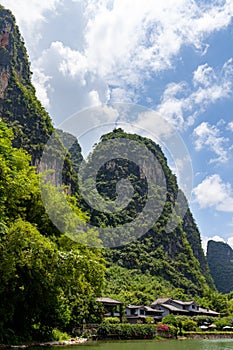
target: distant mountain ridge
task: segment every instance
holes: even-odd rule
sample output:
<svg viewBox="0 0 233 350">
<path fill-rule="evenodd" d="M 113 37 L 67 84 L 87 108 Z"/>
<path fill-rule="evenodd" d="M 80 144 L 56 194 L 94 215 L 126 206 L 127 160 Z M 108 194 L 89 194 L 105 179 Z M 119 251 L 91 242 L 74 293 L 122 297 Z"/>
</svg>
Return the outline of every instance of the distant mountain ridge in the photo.
<svg viewBox="0 0 233 350">
<path fill-rule="evenodd" d="M 210 240 L 207 246 L 207 261 L 209 265 L 211 274 L 215 283 L 216 287 L 219 292 L 226 293 L 230 293 L 233 289 L 233 250 L 227 243 Z"/>
</svg>

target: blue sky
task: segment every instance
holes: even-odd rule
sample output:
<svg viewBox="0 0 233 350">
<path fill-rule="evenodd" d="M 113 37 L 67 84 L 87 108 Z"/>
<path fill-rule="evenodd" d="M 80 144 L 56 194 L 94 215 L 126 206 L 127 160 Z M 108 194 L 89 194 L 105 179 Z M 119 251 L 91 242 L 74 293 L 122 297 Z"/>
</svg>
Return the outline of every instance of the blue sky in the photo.
<svg viewBox="0 0 233 350">
<path fill-rule="evenodd" d="M 187 0 L 144 0 L 104 0 L 100 1 L 90 0 L 34 0 L 26 1 L 2 0 L 1 4 L 12 10 L 22 33 L 30 58 L 37 95 L 52 117 L 54 125 L 58 126 L 72 114 L 93 106 L 103 106 L 116 102 L 139 104 L 151 108 L 165 120 L 183 139 L 191 158 L 193 171 L 193 186 L 190 206 L 200 230 L 204 247 L 208 239 L 223 240 L 233 246 L 233 4 L 232 0 L 197 1 Z M 114 123 L 119 117 L 112 107 L 103 119 L 95 120 L 96 125 L 103 123 Z M 153 115 L 148 118 L 137 120 L 137 125 L 150 131 L 155 127 Z M 85 118 L 81 121 L 84 129 L 88 130 L 89 125 Z"/>
</svg>

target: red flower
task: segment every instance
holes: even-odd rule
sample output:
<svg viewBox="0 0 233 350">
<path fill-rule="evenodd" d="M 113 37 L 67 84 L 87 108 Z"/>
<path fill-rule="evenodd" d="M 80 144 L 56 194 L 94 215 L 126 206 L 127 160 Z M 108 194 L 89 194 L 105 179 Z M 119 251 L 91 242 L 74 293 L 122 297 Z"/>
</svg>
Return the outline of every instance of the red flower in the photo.
<svg viewBox="0 0 233 350">
<path fill-rule="evenodd" d="M 157 329 L 159 331 L 165 332 L 169 331 L 169 327 L 167 325 L 163 324 L 158 324 Z"/>
</svg>

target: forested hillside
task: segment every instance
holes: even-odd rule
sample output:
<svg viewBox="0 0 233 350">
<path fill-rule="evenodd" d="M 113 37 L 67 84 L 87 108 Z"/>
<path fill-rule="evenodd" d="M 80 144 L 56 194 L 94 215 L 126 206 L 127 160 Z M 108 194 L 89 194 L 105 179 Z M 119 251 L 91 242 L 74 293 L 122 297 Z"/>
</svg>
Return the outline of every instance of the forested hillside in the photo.
<svg viewBox="0 0 233 350">
<path fill-rule="evenodd" d="M 207 259 L 210 269 L 211 274 L 214 280 L 216 286 L 219 292 L 225 293 L 229 293 L 233 291 L 233 251 L 231 247 L 227 244 L 223 242 L 216 242 L 212 240 L 208 242 L 207 251 Z"/>
<path fill-rule="evenodd" d="M 137 135 L 127 134 L 121 129 L 116 129 L 112 132 L 103 136 L 101 142 L 111 139 L 118 138 L 124 138 L 135 141 L 144 145 L 154 154 L 159 161 L 166 178 L 166 188 L 165 190 L 158 184 L 154 191 L 153 195 L 157 204 L 161 203 L 163 195 L 166 191 L 166 198 L 162 212 L 152 228 L 144 235 L 137 240 L 116 249 L 109 250 L 106 254 L 107 260 L 122 267 L 129 269 L 136 269 L 141 273 L 148 273 L 152 276 L 159 276 L 170 283 L 177 288 L 181 288 L 187 293 L 193 295 L 196 293 L 201 294 L 208 281 L 209 285 L 213 286 L 213 284 L 201 245 L 200 234 L 189 209 L 184 218 L 177 218 L 177 227 L 171 232 L 166 232 L 166 226 L 171 216 L 173 206 L 179 190 L 176 179 L 167 165 L 167 161 L 160 147 L 152 141 Z M 121 158 L 108 162 L 99 170 L 97 178 L 97 187 L 100 194 L 106 199 L 116 200 L 116 183 L 122 179 L 129 179 L 134 188 L 134 194 L 131 201 L 127 207 L 118 214 L 108 214 L 94 210 L 90 210 L 91 223 L 102 227 L 107 226 L 114 227 L 131 221 L 140 213 L 147 199 L 147 182 L 140 172 L 139 167 L 127 160 Z M 117 234 L 117 239 L 124 234 L 124 239 L 130 234 L 134 235 L 134 232 L 129 233 L 128 229 Z M 98 156 L 98 145 L 90 157 L 103 157 L 102 151 Z M 149 209 L 149 216 L 156 216 L 156 206 Z M 108 242 L 114 239 L 113 234 L 109 237 L 103 236 L 103 240 Z M 144 158 L 143 160 L 144 168 L 152 165 Z M 159 183 L 160 171 L 155 169 L 158 183 Z M 112 156 L 114 160 L 114 150 L 111 150 Z M 87 210 L 84 205 L 83 209 Z M 119 247 L 121 242 L 119 239 Z"/>
<path fill-rule="evenodd" d="M 0 315 L 0 343 L 34 339 L 51 339 L 52 329 L 57 328 L 71 332 L 73 327 L 83 322 L 84 319 L 96 322 L 94 304 L 96 296 L 101 294 L 104 280 L 104 263 L 99 250 L 89 249 L 74 243 L 59 232 L 49 219 L 45 211 L 41 198 L 39 183 L 39 178 L 36 171 L 44 146 L 49 136 L 54 130 L 49 116 L 35 96 L 35 90 L 31 83 L 31 74 L 25 47 L 12 14 L 0 6 L 0 149 Z M 64 184 L 72 184 L 73 169 L 68 155 L 64 169 Z M 48 185 L 47 190 L 53 197 L 55 206 L 59 207 L 53 187 Z M 81 221 L 85 217 L 78 208 Z M 72 203 L 74 209 L 75 198 Z"/>
<path fill-rule="evenodd" d="M 106 249 L 89 248 L 86 244 L 75 243 L 57 229 L 50 220 L 42 202 L 39 182 L 38 167 L 44 147 L 49 137 L 54 131 L 50 117 L 36 97 L 34 88 L 31 82 L 31 73 L 26 50 L 13 16 L 9 11 L 0 6 L 0 315 L 0 342 L 51 338 L 53 329 L 58 328 L 71 334 L 73 328 L 85 322 L 97 322 L 101 314 L 95 301 L 96 296 L 104 295 L 115 296 L 127 303 L 149 303 L 158 297 L 167 296 L 184 298 L 190 296 L 194 297 L 209 296 L 214 287 L 201 245 L 199 231 L 189 209 L 183 219 L 177 212 L 177 226 L 172 232 L 165 230 L 179 191 L 175 176 L 169 168 L 161 147 L 150 140 L 136 135 L 126 134 L 122 129 L 117 129 L 102 137 L 100 144 L 107 140 L 118 138 L 128 139 L 148 148 L 158 159 L 160 166 L 154 170 L 157 177 L 161 168 L 166 178 L 166 192 L 158 175 L 158 184 L 151 189 L 157 206 L 151 208 L 147 214 L 152 218 L 156 216 L 163 196 L 165 195 L 165 204 L 150 230 L 137 239 L 131 240 L 135 233 L 121 229 L 122 224 L 133 221 L 143 209 L 147 201 L 148 191 L 148 183 L 140 167 L 123 158 L 118 158 L 106 163 L 99 169 L 96 184 L 99 194 L 104 198 L 114 201 L 117 196 L 117 184 L 120 178 L 130 180 L 134 193 L 131 201 L 121 213 L 107 214 L 89 207 L 80 194 L 77 174 L 82 157 L 79 142 L 69 135 L 57 130 L 57 142 L 67 153 L 62 173 L 63 186 L 59 187 L 59 196 L 69 203 L 81 224 L 88 221 L 97 228 L 118 227 L 119 234 L 131 243 L 125 244 L 108 244 Z M 54 187 L 55 183 L 46 185 L 46 191 L 52 197 L 54 209 L 61 213 L 63 208 Z M 93 230 L 90 235 L 94 238 L 112 243 L 119 238 L 104 233 L 98 239 L 98 234 Z M 97 144 L 89 158 L 100 156 Z M 51 155 L 51 164 L 59 159 L 59 152 Z M 149 162 L 144 158 L 143 166 L 151 171 Z M 68 148 L 71 141 L 72 147 L 67 151 L 59 136 L 60 136 Z M 83 225 L 84 243 L 88 230 Z M 67 223 L 77 224 L 67 216 Z M 204 304 L 213 307 L 209 298 Z"/>
</svg>

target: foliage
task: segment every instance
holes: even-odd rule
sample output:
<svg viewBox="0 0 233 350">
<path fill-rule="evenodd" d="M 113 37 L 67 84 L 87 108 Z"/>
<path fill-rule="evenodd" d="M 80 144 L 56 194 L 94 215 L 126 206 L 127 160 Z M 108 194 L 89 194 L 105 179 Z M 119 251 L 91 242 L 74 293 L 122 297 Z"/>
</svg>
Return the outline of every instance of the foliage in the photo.
<svg viewBox="0 0 233 350">
<path fill-rule="evenodd" d="M 211 289 L 212 288 L 205 288 L 204 292 L 202 297 L 196 296 L 195 299 L 198 304 L 199 305 L 203 307 L 208 309 L 209 308 L 218 312 L 222 314 L 229 314 L 229 302 L 227 297 L 228 296 L 223 294 Z"/>
<path fill-rule="evenodd" d="M 207 251 L 207 259 L 210 269 L 213 278 L 216 286 L 219 292 L 226 293 L 230 293 L 233 289 L 233 267 L 232 263 L 233 255 L 233 251 L 231 247 L 227 244 L 222 242 L 216 242 L 212 240 L 208 242 Z"/>
<path fill-rule="evenodd" d="M 65 332 L 61 332 L 60 330 L 56 329 L 55 328 L 52 332 L 52 336 L 55 341 L 59 341 L 68 340 L 70 339 L 70 335 L 69 335 Z"/>
<path fill-rule="evenodd" d="M 146 315 L 145 320 L 146 324 L 153 324 L 155 322 L 153 317 L 147 316 Z"/>
<path fill-rule="evenodd" d="M 104 289 L 104 294 L 120 300 L 127 304 L 131 304 L 138 305 L 142 304 L 147 305 L 151 304 L 157 297 L 164 296 L 169 296 L 175 291 L 173 286 L 167 281 L 161 277 L 157 276 L 152 276 L 148 273 L 143 273 L 138 269 L 128 269 L 114 265 L 107 268 L 106 273 L 106 281 Z"/>
<path fill-rule="evenodd" d="M 117 317 L 107 317 L 103 320 L 102 324 L 118 324 L 120 323 L 120 319 Z"/>
<path fill-rule="evenodd" d="M 184 321 L 182 321 L 182 327 L 184 331 L 195 331 L 197 327 L 197 323 L 194 320 L 188 319 Z"/>
<path fill-rule="evenodd" d="M 145 339 L 147 338 L 151 339 L 151 338 L 155 337 L 157 329 L 157 325 L 147 324 L 110 324 L 102 323 L 99 328 L 98 331 L 98 335 L 100 338 L 115 337 L 128 339 L 133 338 Z"/>
<path fill-rule="evenodd" d="M 165 176 L 167 186 L 164 193 L 163 185 L 153 187 L 153 195 L 159 206 L 165 192 L 167 197 L 162 211 L 153 228 L 138 240 L 117 249 L 106 249 L 88 248 L 87 243 L 95 247 L 101 243 L 96 232 L 87 228 L 86 222 L 102 227 L 114 227 L 133 220 L 143 208 L 147 199 L 148 184 L 141 174 L 138 166 L 123 159 L 116 159 L 114 173 L 105 163 L 97 175 L 97 190 L 106 199 L 115 200 L 117 195 L 116 190 L 118 179 L 129 179 L 134 189 L 132 201 L 122 212 L 110 215 L 90 209 L 80 196 L 77 181 L 77 174 L 82 157 L 78 141 L 73 139 L 71 135 L 55 130 L 48 114 L 36 97 L 34 88 L 31 82 L 31 72 L 26 50 L 12 13 L 0 6 L 0 30 L 9 22 L 12 27 L 7 47 L 1 48 L 0 71 L 5 68 L 9 74 L 9 79 L 4 98 L 1 103 L 0 138 L 0 315 L 0 342 L 19 342 L 25 339 L 47 339 L 66 336 L 59 333 L 71 331 L 86 322 L 94 323 L 102 321 L 103 307 L 95 301 L 96 297 L 103 294 L 118 298 L 126 303 L 149 304 L 158 297 L 168 296 L 180 298 L 197 295 L 201 305 L 226 312 L 228 307 L 233 302 L 215 291 L 201 245 L 199 231 L 189 209 L 182 221 L 178 209 L 177 218 L 179 224 L 174 231 L 167 233 L 165 229 L 172 212 L 178 193 L 185 199 L 178 187 L 176 178 L 167 165 L 167 161 L 160 146 L 148 139 L 135 135 L 126 134 L 121 128 L 101 137 L 102 141 L 118 137 L 127 138 L 145 146 L 157 157 Z M 57 166 L 61 158 L 61 153 L 66 153 L 62 175 L 63 186 L 57 189 L 46 183 L 42 189 L 52 203 L 50 214 L 59 219 L 65 235 L 51 222 L 42 202 L 38 176 L 36 172 L 45 145 L 53 132 L 55 132 L 55 144 L 49 156 L 50 163 Z M 153 337 L 156 331 L 155 325 L 140 325 L 114 324 L 103 322 L 100 328 L 100 335 L 115 334 L 120 337 Z M 67 202 L 76 216 L 75 220 L 64 209 L 63 202 Z M 133 231 L 120 230 L 121 237 L 132 238 Z M 71 234 L 76 227 L 83 227 L 75 231 L 78 236 L 79 243 L 75 243 Z M 151 209 L 148 215 L 153 217 L 158 211 L 158 206 Z M 109 263 L 105 279 L 105 263 L 102 254 Z M 142 159 L 146 167 L 151 168 L 148 159 Z M 99 155 L 97 146 L 90 157 Z M 101 237 L 113 242 L 117 237 Z M 169 328 L 174 331 L 172 323 Z"/>
<path fill-rule="evenodd" d="M 121 225 L 134 219 L 141 211 L 145 204 L 149 184 L 141 175 L 139 167 L 126 159 L 114 157 L 114 150 L 111 150 L 113 161 L 102 166 L 98 173 L 96 180 L 96 186 L 100 195 L 104 198 L 112 201 L 116 200 L 116 187 L 119 180 L 128 179 L 134 189 L 134 193 L 128 206 L 120 212 L 109 214 L 102 211 L 98 212 L 81 203 L 85 211 L 89 211 L 91 224 L 103 227 L 119 227 L 116 236 L 105 234 L 101 239 L 110 244 L 115 244 L 121 247 L 106 252 L 106 260 L 128 269 L 136 269 L 144 274 L 148 273 L 152 276 L 159 276 L 168 281 L 175 287 L 183 290 L 185 294 L 195 295 L 202 294 L 208 283 L 214 289 L 201 245 L 200 234 L 189 210 L 183 220 L 179 216 L 179 209 L 177 215 L 177 227 L 170 233 L 166 232 L 165 228 L 172 213 L 172 208 L 175 203 L 178 192 L 185 202 L 185 198 L 179 189 L 175 177 L 167 165 L 167 161 L 160 147 L 150 140 L 133 134 L 127 134 L 121 129 L 116 129 L 102 137 L 102 142 L 118 138 L 125 138 L 131 141 L 137 141 L 133 144 L 146 146 L 149 151 L 157 157 L 167 182 L 166 190 L 162 185 L 152 186 L 153 195 L 158 206 L 163 200 L 163 194 L 167 193 L 166 200 L 161 214 L 151 230 L 138 240 L 134 239 L 135 232 L 129 230 L 125 231 Z M 103 157 L 104 152 L 110 153 L 104 142 L 102 147 L 97 145 L 90 156 L 86 166 L 87 174 L 90 169 L 89 163 L 94 159 Z M 156 173 L 157 169 L 151 169 L 151 164 L 148 158 L 140 159 L 140 152 L 135 149 L 139 159 L 138 163 L 142 162 L 143 166 Z M 159 210 L 155 205 L 147 215 L 154 217 Z M 133 240 L 130 244 L 122 245 L 126 240 Z M 87 183 L 87 188 L 91 184 Z M 155 177 L 159 177 L 158 173 Z"/>
<path fill-rule="evenodd" d="M 162 322 L 163 320 L 163 323 L 175 326 L 176 327 L 178 326 L 178 322 L 176 317 L 172 314 L 171 314 L 169 315 L 168 315 L 164 317 L 163 316 Z"/>
<path fill-rule="evenodd" d="M 34 168 L 29 165 L 30 157 L 21 150 L 16 149 L 11 146 L 12 133 L 8 129 L 4 123 L 0 122 L 0 223 L 0 297 L 1 301 L 0 308 L 1 317 L 0 324 L 1 341 L 23 338 L 50 339 L 52 335 L 52 329 L 56 327 L 62 331 L 71 331 L 73 327 L 82 324 L 84 318 L 91 321 L 99 318 L 99 309 L 95 305 L 95 297 L 101 293 L 104 279 L 104 261 L 101 256 L 101 251 L 96 249 L 88 249 L 85 245 L 81 246 L 58 233 L 45 214 L 39 194 L 38 177 L 35 173 Z M 75 204 L 71 202 L 72 206 L 81 220 L 83 215 L 79 209 L 75 209 Z M 8 329 L 12 329 L 12 333 L 8 333 Z M 54 200 L 56 206 L 56 196 Z"/>
<path fill-rule="evenodd" d="M 215 322 L 216 327 L 217 325 L 217 330 L 223 330 L 223 327 L 228 326 L 233 327 L 233 316 L 227 316 L 229 317 L 224 317 L 216 321 Z"/>
<path fill-rule="evenodd" d="M 215 317 L 208 316 L 204 316 L 198 315 L 200 316 L 193 316 L 192 318 L 197 324 L 199 326 L 206 324 L 210 324 L 215 323 L 216 319 Z"/>
</svg>

